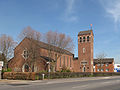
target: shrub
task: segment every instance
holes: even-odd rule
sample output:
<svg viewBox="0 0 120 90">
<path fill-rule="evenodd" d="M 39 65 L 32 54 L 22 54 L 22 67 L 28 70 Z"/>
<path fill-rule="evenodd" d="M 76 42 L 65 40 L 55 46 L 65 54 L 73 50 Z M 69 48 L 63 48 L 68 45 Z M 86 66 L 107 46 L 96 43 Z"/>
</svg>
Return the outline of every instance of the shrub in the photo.
<svg viewBox="0 0 120 90">
<path fill-rule="evenodd" d="M 2 73 L 5 72 L 11 72 L 13 70 L 10 68 L 6 68 L 8 69 L 4 69 L 3 68 Z"/>
<path fill-rule="evenodd" d="M 63 67 L 61 71 L 62 72 L 72 72 L 64 66 Z"/>
<path fill-rule="evenodd" d="M 48 71 L 42 70 L 44 71 L 40 71 L 39 73 L 46 73 Z"/>
</svg>

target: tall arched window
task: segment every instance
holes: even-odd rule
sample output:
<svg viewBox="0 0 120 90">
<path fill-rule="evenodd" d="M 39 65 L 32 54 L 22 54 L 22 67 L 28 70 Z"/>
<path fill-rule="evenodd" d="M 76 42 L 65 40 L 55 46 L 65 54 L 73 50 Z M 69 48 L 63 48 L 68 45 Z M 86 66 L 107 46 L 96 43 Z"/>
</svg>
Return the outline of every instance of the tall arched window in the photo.
<svg viewBox="0 0 120 90">
<path fill-rule="evenodd" d="M 85 35 L 83 38 L 83 42 L 85 42 Z"/>
<path fill-rule="evenodd" d="M 60 68 L 61 66 L 61 56 L 60 58 Z"/>
<path fill-rule="evenodd" d="M 63 63 L 65 67 L 65 55 L 64 57 L 64 62 Z"/>
<path fill-rule="evenodd" d="M 67 58 L 67 67 L 69 65 L 68 62 L 68 55 Z"/>
<path fill-rule="evenodd" d="M 70 59 L 70 67 L 72 67 L 71 62 L 72 64 L 71 60 L 71 56 Z"/>
<path fill-rule="evenodd" d="M 85 48 L 83 48 L 83 53 L 85 53 Z"/>
<path fill-rule="evenodd" d="M 89 36 L 87 36 L 87 40 L 89 43 Z"/>
<path fill-rule="evenodd" d="M 80 42 L 82 42 L 82 37 L 80 37 Z"/>
</svg>

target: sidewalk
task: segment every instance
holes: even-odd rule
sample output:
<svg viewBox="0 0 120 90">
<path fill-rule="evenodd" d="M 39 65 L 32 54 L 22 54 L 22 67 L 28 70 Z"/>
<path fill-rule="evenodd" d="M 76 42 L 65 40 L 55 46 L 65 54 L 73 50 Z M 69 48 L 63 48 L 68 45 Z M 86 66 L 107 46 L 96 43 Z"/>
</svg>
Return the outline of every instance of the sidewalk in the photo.
<svg viewBox="0 0 120 90">
<path fill-rule="evenodd" d="M 31 81 L 29 80 L 12 80 L 2 79 L 1 81 L 0 79 L 0 84 L 3 83 L 26 83 Z"/>
<path fill-rule="evenodd" d="M 43 83 L 48 84 L 59 83 L 72 82 L 81 81 L 94 80 L 107 79 L 113 78 L 117 78 L 118 76 L 113 76 L 115 77 L 110 76 L 108 77 L 90 77 L 76 78 L 69 78 L 57 79 L 53 79 L 47 80 L 49 79 L 45 80 L 33 80 L 35 81 L 29 80 L 5 80 L 7 79 L 0 80 L 0 85 L 3 84 L 19 84 L 26 83 L 24 84 L 29 83 L 29 84 L 32 83 L 30 84 L 36 83 L 40 83 L 45 84 Z M 119 76 L 119 77 L 120 77 L 120 76 Z"/>
</svg>

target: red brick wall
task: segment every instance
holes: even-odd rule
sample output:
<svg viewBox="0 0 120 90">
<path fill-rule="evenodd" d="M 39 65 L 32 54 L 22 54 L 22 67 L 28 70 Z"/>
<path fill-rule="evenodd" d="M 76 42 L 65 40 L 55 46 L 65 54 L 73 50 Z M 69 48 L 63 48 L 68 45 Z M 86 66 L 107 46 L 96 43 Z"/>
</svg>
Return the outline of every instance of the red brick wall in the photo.
<svg viewBox="0 0 120 90">
<path fill-rule="evenodd" d="M 75 59 L 74 62 L 74 72 L 80 72 L 80 67 L 78 59 Z"/>
<path fill-rule="evenodd" d="M 104 72 L 114 72 L 114 64 L 112 63 L 113 64 L 109 64 L 109 66 L 105 66 L 107 65 L 105 64 L 102 66 L 98 66 L 98 64 L 95 65 L 95 72 L 102 72 L 97 70 L 100 69 L 104 69 L 103 73 Z M 109 71 L 106 71 L 106 69 L 109 69 Z"/>
</svg>

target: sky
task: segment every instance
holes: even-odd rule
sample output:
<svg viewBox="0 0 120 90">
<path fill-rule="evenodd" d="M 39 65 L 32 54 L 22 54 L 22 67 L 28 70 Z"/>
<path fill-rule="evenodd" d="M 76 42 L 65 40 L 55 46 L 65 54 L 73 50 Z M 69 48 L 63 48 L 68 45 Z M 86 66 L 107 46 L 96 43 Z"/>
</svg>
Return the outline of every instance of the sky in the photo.
<svg viewBox="0 0 120 90">
<path fill-rule="evenodd" d="M 105 53 L 107 58 L 108 57 L 113 58 L 115 59 L 115 63 L 120 63 L 120 35 L 120 0 L 0 0 L 0 34 L 5 34 L 9 35 L 13 37 L 16 42 L 19 34 L 25 27 L 30 26 L 37 31 L 44 33 L 50 30 L 64 33 L 67 35 L 71 36 L 75 45 L 75 49 L 74 53 L 77 58 L 78 55 L 78 49 L 77 36 L 80 31 L 82 31 L 91 29 L 89 24 L 93 24 L 92 28 L 94 33 L 94 59 L 100 53 Z"/>
</svg>

